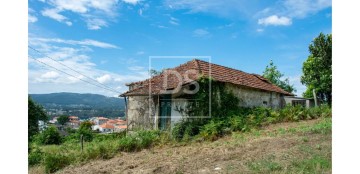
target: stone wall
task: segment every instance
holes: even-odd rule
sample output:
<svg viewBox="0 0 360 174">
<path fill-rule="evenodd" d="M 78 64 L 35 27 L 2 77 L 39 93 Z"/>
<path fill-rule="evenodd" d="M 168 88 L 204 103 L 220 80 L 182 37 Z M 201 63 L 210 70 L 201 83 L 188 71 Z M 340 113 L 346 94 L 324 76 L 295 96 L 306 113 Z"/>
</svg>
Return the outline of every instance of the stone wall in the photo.
<svg viewBox="0 0 360 174">
<path fill-rule="evenodd" d="M 150 99 L 149 96 L 129 96 L 128 99 L 128 106 L 127 117 L 129 129 L 136 128 L 152 129 L 157 128 L 157 122 L 155 118 L 155 114 L 158 113 L 157 110 L 157 99 L 152 97 Z"/>
<path fill-rule="evenodd" d="M 274 92 L 259 90 L 252 88 L 245 87 L 226 83 L 225 87 L 226 89 L 231 91 L 238 99 L 239 97 L 239 106 L 242 107 L 254 107 L 261 106 L 275 108 L 280 108 L 284 106 L 284 99 L 282 95 L 278 93 Z"/>
<path fill-rule="evenodd" d="M 129 129 L 135 128 L 154 129 L 158 129 L 158 115 L 159 111 L 158 100 L 157 96 L 153 97 L 145 96 L 128 96 L 128 108 L 127 115 L 128 119 Z M 280 108 L 285 105 L 285 101 L 283 95 L 278 93 L 260 90 L 255 89 L 226 83 L 225 86 L 226 90 L 230 90 L 235 96 L 239 98 L 239 107 L 256 107 L 261 106 L 275 108 Z M 177 112 L 176 106 L 181 106 L 183 107 L 187 105 L 187 100 L 178 98 L 176 102 L 172 103 L 172 112 L 171 125 L 174 125 L 176 122 L 180 121 L 183 115 L 178 111 Z"/>
</svg>

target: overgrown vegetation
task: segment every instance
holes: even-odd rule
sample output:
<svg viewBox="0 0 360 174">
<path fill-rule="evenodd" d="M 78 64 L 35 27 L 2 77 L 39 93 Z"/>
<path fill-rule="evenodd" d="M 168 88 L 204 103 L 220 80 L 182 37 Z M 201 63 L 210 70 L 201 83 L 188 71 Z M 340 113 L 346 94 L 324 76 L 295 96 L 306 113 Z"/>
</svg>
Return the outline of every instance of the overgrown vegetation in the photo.
<svg viewBox="0 0 360 174">
<path fill-rule="evenodd" d="M 52 173 L 71 164 L 79 164 L 94 159 L 108 159 L 113 157 L 120 152 L 133 152 L 156 145 L 169 143 L 196 141 L 215 140 L 222 136 L 236 132 L 244 132 L 255 129 L 268 124 L 289 121 L 295 121 L 325 117 L 331 117 L 331 108 L 325 105 L 319 107 L 307 109 L 300 106 L 293 107 L 289 106 L 279 110 L 275 110 L 261 107 L 257 108 L 239 108 L 238 105 L 239 100 L 229 91 L 227 91 L 223 88 L 221 83 L 215 82 L 210 79 L 202 79 L 200 85 L 200 89 L 206 89 L 205 87 L 211 83 L 212 87 L 212 93 L 210 94 L 205 90 L 198 92 L 194 97 L 200 101 L 208 101 L 209 94 L 214 99 L 211 103 L 205 102 L 193 103 L 182 111 L 192 116 L 197 115 L 205 115 L 209 114 L 209 107 L 212 107 L 211 114 L 211 118 L 185 119 L 175 125 L 171 132 L 161 132 L 157 130 L 137 130 L 133 131 L 128 134 L 124 132 L 111 134 L 97 134 L 91 131 L 91 122 L 83 122 L 78 130 L 68 130 L 69 136 L 59 139 L 58 133 L 56 127 L 51 127 L 41 133 L 29 144 L 30 148 L 29 157 L 29 166 L 40 165 L 44 167 L 47 173 Z M 83 150 L 81 150 L 80 139 L 80 135 L 83 135 L 85 141 Z M 323 131 L 326 124 L 310 131 Z M 270 170 L 278 170 L 277 164 L 271 164 Z"/>
<path fill-rule="evenodd" d="M 282 79 L 284 76 L 284 74 L 283 74 L 278 70 L 276 64 L 275 66 L 272 60 L 271 60 L 269 64 L 270 65 L 267 65 L 263 73 L 263 77 L 264 77 L 267 79 L 272 83 L 278 86 L 286 91 L 291 93 L 296 92 L 296 90 L 293 84 L 290 84 L 289 78 L 285 78 L 283 81 Z"/>
<path fill-rule="evenodd" d="M 300 107 L 291 107 L 289 106 L 281 110 L 274 110 L 267 108 L 245 108 L 239 109 L 237 114 L 234 113 L 228 117 L 216 117 L 206 120 L 187 120 L 176 124 L 171 133 L 165 132 L 161 132 L 157 130 L 138 130 L 126 135 L 125 132 L 109 134 L 96 134 L 90 131 L 92 138 L 84 142 L 84 149 L 82 153 L 80 142 L 79 133 L 86 130 L 86 124 L 82 125 L 82 128 L 72 133 L 67 137 L 62 140 L 62 144 L 58 145 L 43 145 L 46 144 L 56 144 L 58 143 L 36 139 L 30 144 L 31 150 L 28 157 L 30 166 L 37 165 L 43 165 L 47 173 L 54 172 L 71 164 L 80 164 L 95 159 L 108 159 L 113 157 L 120 152 L 135 152 L 145 148 L 149 148 L 156 145 L 170 143 L 176 143 L 179 141 L 187 142 L 193 140 L 199 141 L 210 140 L 215 140 L 222 136 L 236 132 L 244 132 L 255 129 L 261 126 L 273 123 L 285 121 L 297 121 L 307 119 L 312 119 L 320 117 L 331 117 L 331 109 L 327 106 L 323 106 L 316 108 L 312 108 L 308 109 Z M 296 130 L 299 131 L 321 133 L 321 131 L 331 131 L 331 120 L 330 125 L 326 122 L 310 128 L 306 127 Z M 53 132 L 53 127 L 38 135 L 42 137 L 49 132 Z M 273 170 L 277 170 L 277 166 L 273 166 Z"/>
<path fill-rule="evenodd" d="M 35 141 L 30 144 L 33 147 L 28 157 L 30 166 L 37 165 L 42 165 L 45 167 L 46 173 L 51 173 L 71 164 L 82 163 L 88 161 L 92 159 L 108 159 L 114 157 L 118 153 L 122 151 L 127 152 L 131 152 L 138 151 L 142 149 L 151 147 L 156 142 L 157 142 L 160 136 L 160 131 L 150 130 L 152 131 L 139 130 L 130 135 L 125 135 L 125 133 L 103 134 L 96 134 L 92 140 L 84 143 L 84 149 L 85 150 L 81 151 L 80 141 L 75 139 L 67 138 L 62 144 L 58 145 L 47 145 L 45 146 L 41 143 Z"/>
<path fill-rule="evenodd" d="M 320 33 L 318 37 L 315 38 L 309 46 L 309 50 L 310 54 L 307 59 L 303 64 L 302 70 L 303 74 L 301 77 L 301 83 L 307 86 L 307 88 L 303 95 L 306 97 L 313 98 L 313 90 L 317 91 L 316 92 L 316 97 L 325 102 L 331 105 L 332 101 L 332 34 L 326 34 Z"/>
<path fill-rule="evenodd" d="M 238 112 L 238 114 L 232 114 L 231 116 L 219 118 L 212 118 L 207 121 L 203 120 L 202 122 L 195 120 L 184 120 L 176 124 L 172 132 L 174 138 L 178 141 L 187 141 L 192 139 L 201 140 L 215 140 L 221 137 L 234 131 L 239 131 L 244 132 L 249 130 L 258 128 L 265 125 L 274 123 L 283 122 L 306 120 L 315 119 L 321 117 L 331 117 L 331 108 L 326 105 L 321 105 L 323 106 L 312 108 L 306 108 L 299 106 L 294 107 L 288 106 L 280 110 L 273 110 L 269 108 L 256 108 L 250 109 L 246 108 L 242 108 L 242 112 Z"/>
<path fill-rule="evenodd" d="M 178 109 L 180 111 L 190 116 L 210 116 L 209 109 L 211 107 L 211 119 L 198 118 L 184 119 L 180 122 L 176 124 L 172 131 L 173 137 L 178 141 L 194 139 L 201 140 L 214 140 L 233 131 L 245 131 L 268 124 L 287 121 L 295 121 L 318 118 L 319 117 L 331 117 L 331 109 L 328 105 L 323 105 L 319 107 L 311 108 L 305 108 L 299 105 L 295 107 L 291 106 L 287 106 L 282 109 L 274 109 L 262 107 L 252 108 L 244 108 L 238 107 L 239 99 L 234 96 L 231 91 L 226 90 L 222 82 L 218 82 L 208 78 L 202 78 L 198 81 L 199 83 L 200 89 L 194 96 L 195 101 L 202 101 L 200 102 L 191 102 L 186 108 Z M 211 94 L 208 87 L 211 82 Z M 211 97 L 211 103 L 209 103 L 209 97 Z"/>
<path fill-rule="evenodd" d="M 38 133 L 39 131 L 38 122 L 39 120 L 46 121 L 48 120 L 47 116 L 42 106 L 34 102 L 30 96 L 28 96 L 28 141 L 31 141 L 34 135 Z"/>
</svg>

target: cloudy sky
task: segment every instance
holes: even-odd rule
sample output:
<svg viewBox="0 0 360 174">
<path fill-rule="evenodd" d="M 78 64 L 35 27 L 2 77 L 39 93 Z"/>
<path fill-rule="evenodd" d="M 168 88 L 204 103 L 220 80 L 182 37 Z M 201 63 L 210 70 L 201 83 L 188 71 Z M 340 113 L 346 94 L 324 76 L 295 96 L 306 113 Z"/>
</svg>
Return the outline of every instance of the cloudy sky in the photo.
<svg viewBox="0 0 360 174">
<path fill-rule="evenodd" d="M 29 93 L 75 92 L 84 93 L 95 93 L 110 96 L 115 96 L 127 90 L 125 83 L 144 79 L 148 77 L 149 61 L 149 56 L 211 56 L 211 62 L 253 73 L 261 74 L 271 59 L 297 88 L 297 94 L 301 95 L 305 88 L 300 82 L 302 64 L 309 54 L 308 47 L 312 40 L 321 32 L 328 34 L 332 32 L 332 9 L 330 0 L 271 0 L 267 1 L 253 0 L 179 0 L 175 1 L 167 0 L 157 1 L 135 0 L 29 0 L 28 19 L 29 64 Z M 153 68 L 160 70 L 171 67 L 188 60 L 182 59 L 175 61 L 157 61 L 151 62 Z M 103 89 L 107 87 L 112 89 Z"/>
</svg>

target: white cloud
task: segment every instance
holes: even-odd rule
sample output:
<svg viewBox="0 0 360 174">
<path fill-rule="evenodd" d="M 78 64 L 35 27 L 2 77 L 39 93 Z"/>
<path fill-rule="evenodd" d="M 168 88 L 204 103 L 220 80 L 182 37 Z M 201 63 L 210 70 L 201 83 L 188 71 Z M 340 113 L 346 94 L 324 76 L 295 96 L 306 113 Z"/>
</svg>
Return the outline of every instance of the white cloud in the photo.
<svg viewBox="0 0 360 174">
<path fill-rule="evenodd" d="M 139 51 L 135 54 L 138 55 L 142 55 L 146 52 L 142 51 Z"/>
<path fill-rule="evenodd" d="M 111 77 L 109 74 L 105 74 L 107 75 L 104 75 L 100 77 L 96 78 L 98 82 L 103 84 L 106 83 L 110 82 L 112 78 Z"/>
<path fill-rule="evenodd" d="M 309 15 L 310 14 L 314 14 L 318 12 L 319 11 L 332 6 L 332 1 L 330 0 L 287 0 L 283 2 L 285 8 L 286 8 L 288 15 L 292 17 L 303 18 Z"/>
<path fill-rule="evenodd" d="M 114 73 L 103 69 L 99 69 L 88 54 L 91 50 L 82 48 L 85 46 L 78 44 L 71 44 L 59 47 L 56 42 L 51 42 L 47 40 L 42 40 L 40 39 L 33 41 L 29 38 L 29 45 L 42 52 L 44 54 L 39 54 L 33 51 L 29 50 L 29 56 L 56 68 L 57 70 L 42 64 L 32 59 L 29 59 L 28 79 L 29 87 L 29 93 L 41 93 L 64 92 L 95 93 L 109 96 L 116 95 L 126 91 L 125 83 L 147 79 L 148 73 L 146 70 L 142 71 L 135 71 L 131 72 L 127 71 L 128 74 L 124 74 Z M 120 86 L 124 86 L 124 88 L 118 89 L 116 93 L 94 86 L 82 81 L 83 79 L 91 83 L 101 85 L 96 82 L 104 83 L 108 86 L 114 88 Z M 44 56 L 48 56 L 81 73 L 79 74 Z M 59 71 L 58 70 L 66 72 L 72 75 L 72 77 Z M 63 39 L 53 39 L 59 41 L 68 41 Z M 92 78 L 93 80 L 86 78 L 88 77 Z"/>
<path fill-rule="evenodd" d="M 197 29 L 193 31 L 193 36 L 196 37 L 209 37 L 210 35 L 210 34 L 207 30 L 201 29 Z"/>
<path fill-rule="evenodd" d="M 264 29 L 260 28 L 256 29 L 256 31 L 260 33 L 264 31 Z"/>
<path fill-rule="evenodd" d="M 139 66 L 132 66 L 127 68 L 132 71 L 138 71 L 143 70 L 146 68 Z"/>
<path fill-rule="evenodd" d="M 301 75 L 296 75 L 288 77 L 289 81 L 289 83 L 294 85 L 294 86 L 297 91 L 294 93 L 298 96 L 302 96 L 303 92 L 307 91 L 306 90 L 306 86 L 303 85 L 300 80 L 301 79 Z M 286 78 L 281 79 L 283 80 Z"/>
<path fill-rule="evenodd" d="M 66 21 L 65 24 L 69 26 L 72 26 L 72 22 L 68 21 Z"/>
<path fill-rule="evenodd" d="M 49 17 L 56 20 L 60 22 L 62 22 L 68 19 L 64 16 L 58 13 L 61 11 L 57 9 L 46 9 L 41 12 L 43 16 Z"/>
<path fill-rule="evenodd" d="M 158 25 L 157 27 L 162 29 L 167 28 L 169 27 L 167 27 L 162 25 Z"/>
<path fill-rule="evenodd" d="M 33 23 L 37 21 L 38 20 L 37 17 L 34 16 L 30 14 L 28 14 L 28 21 L 29 23 Z"/>
<path fill-rule="evenodd" d="M 280 16 L 285 16 L 290 19 L 295 18 L 303 18 L 316 13 L 331 6 L 331 0 L 282 0 L 272 1 L 265 3 L 259 3 L 259 1 L 245 0 L 221 0 L 223 1 L 215 0 L 165 0 L 164 6 L 169 8 L 171 10 L 188 10 L 187 14 L 188 13 L 202 13 L 213 14 L 219 17 L 234 19 L 250 20 L 262 18 L 269 16 L 275 15 Z"/>
<path fill-rule="evenodd" d="M 252 17 L 257 18 L 261 18 L 258 20 L 258 24 L 269 25 L 291 25 L 293 19 L 301 19 L 313 14 L 315 14 L 320 11 L 332 6 L 331 0 L 285 0 L 280 2 L 273 5 L 267 7 L 262 10 L 260 10 Z M 283 17 L 277 17 L 281 15 Z"/>
<path fill-rule="evenodd" d="M 33 9 L 29 8 L 28 9 L 28 21 L 29 23 L 33 23 L 37 22 L 38 19 L 37 18 L 34 14 L 35 12 Z"/>
<path fill-rule="evenodd" d="M 179 19 L 172 17 L 170 17 L 169 23 L 173 25 L 179 25 Z"/>
<path fill-rule="evenodd" d="M 173 25 L 179 25 L 179 23 L 175 21 L 170 20 L 169 23 Z"/>
<path fill-rule="evenodd" d="M 115 45 L 107 43 L 94 40 L 88 39 L 83 40 L 79 41 L 75 40 L 67 40 L 56 38 L 31 38 L 30 36 L 29 41 L 30 42 L 34 43 L 32 44 L 37 44 L 38 42 L 47 43 L 47 42 L 60 43 L 74 45 L 82 45 L 98 47 L 103 48 L 120 48 Z"/>
<path fill-rule="evenodd" d="M 175 1 L 171 0 L 165 0 L 165 6 L 169 7 L 171 9 L 182 9 L 189 10 L 189 13 L 207 13 L 214 14 L 218 16 L 229 18 L 241 18 L 246 16 L 250 16 L 251 13 L 256 11 L 258 9 L 253 9 L 258 6 L 258 2 L 246 0 L 221 0 L 223 1 L 215 0 L 179 0 Z"/>
<path fill-rule="evenodd" d="M 93 30 L 97 30 L 102 28 L 108 26 L 107 21 L 112 20 L 117 16 L 118 0 L 52 0 L 44 2 L 51 6 L 51 8 L 45 8 L 42 12 L 43 15 L 51 18 L 57 21 L 62 22 L 69 26 L 73 25 L 72 24 L 67 17 L 60 13 L 68 11 L 80 15 L 85 22 L 87 23 L 88 29 Z"/>
<path fill-rule="evenodd" d="M 130 4 L 135 5 L 141 1 L 142 0 L 121 0 L 124 2 Z"/>
<path fill-rule="evenodd" d="M 46 74 L 41 75 L 41 77 L 47 79 L 51 79 L 59 77 L 59 74 L 57 72 L 53 71 L 49 71 L 49 72 L 44 73 Z"/>
<path fill-rule="evenodd" d="M 282 26 L 280 25 L 284 26 L 288 26 L 292 24 L 292 20 L 290 18 L 282 16 L 283 17 L 279 17 L 276 15 L 271 15 L 273 16 L 269 16 L 265 18 L 262 18 L 258 20 L 258 24 L 268 26 L 266 25 Z"/>
<path fill-rule="evenodd" d="M 88 29 L 93 30 L 98 30 L 102 28 L 103 27 L 104 27 L 108 26 L 106 21 L 102 19 L 96 18 L 94 19 L 87 19 L 87 25 Z"/>
</svg>

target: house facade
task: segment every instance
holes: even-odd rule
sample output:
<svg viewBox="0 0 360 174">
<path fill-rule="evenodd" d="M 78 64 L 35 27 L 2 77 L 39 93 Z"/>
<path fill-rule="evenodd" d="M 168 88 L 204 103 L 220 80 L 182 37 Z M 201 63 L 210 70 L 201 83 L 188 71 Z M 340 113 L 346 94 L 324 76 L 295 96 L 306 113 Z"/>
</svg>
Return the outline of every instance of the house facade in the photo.
<svg viewBox="0 0 360 174">
<path fill-rule="evenodd" d="M 180 120 L 187 116 L 180 108 L 185 108 L 192 100 L 190 92 L 195 92 L 199 87 L 196 82 L 202 77 L 208 77 L 222 84 L 221 88 L 231 92 L 239 99 L 239 107 L 256 107 L 261 106 L 275 108 L 280 108 L 286 105 L 284 98 L 286 96 L 295 96 L 285 91 L 272 83 L 260 75 L 246 73 L 242 71 L 230 68 L 200 60 L 195 59 L 173 68 L 167 69 L 160 74 L 143 81 L 127 84 L 130 90 L 120 95 L 121 97 L 125 97 L 126 105 L 126 115 L 129 128 L 140 127 L 148 129 L 167 129 Z M 211 92 L 211 84 L 209 86 Z"/>
</svg>

